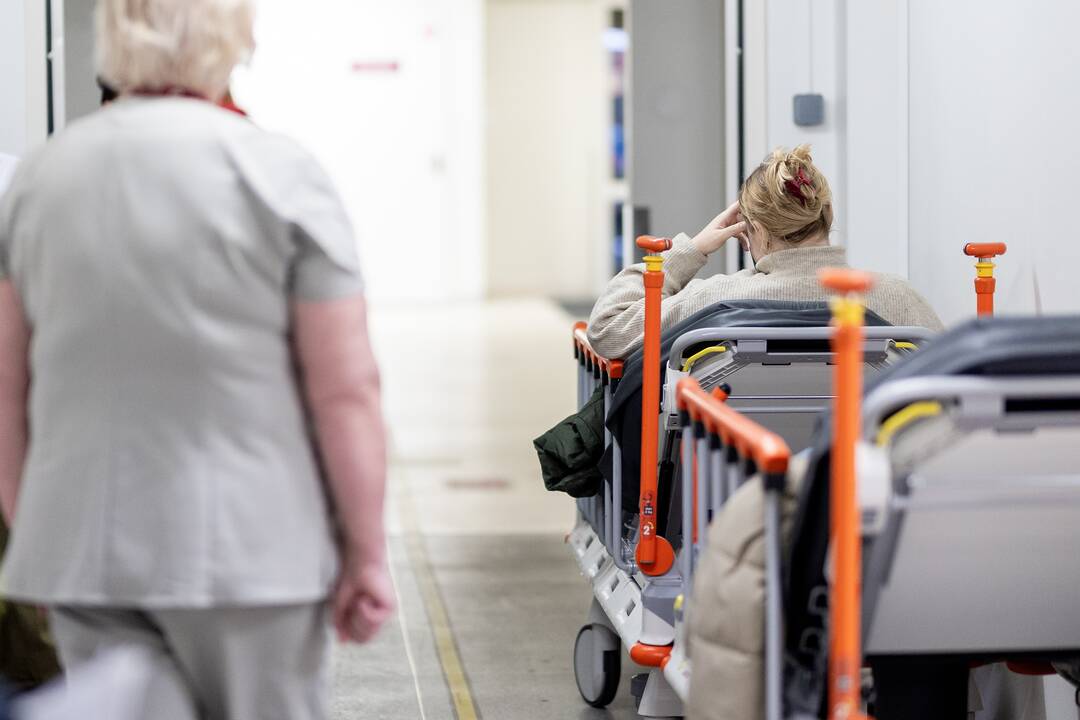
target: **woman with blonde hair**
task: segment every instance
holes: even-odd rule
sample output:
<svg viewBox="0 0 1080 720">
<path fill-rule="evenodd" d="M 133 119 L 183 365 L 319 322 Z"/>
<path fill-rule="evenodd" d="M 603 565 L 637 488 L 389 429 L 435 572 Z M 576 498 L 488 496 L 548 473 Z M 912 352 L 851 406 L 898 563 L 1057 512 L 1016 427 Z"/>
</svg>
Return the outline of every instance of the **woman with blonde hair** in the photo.
<svg viewBox="0 0 1080 720">
<path fill-rule="evenodd" d="M 253 51 L 252 0 L 99 0 L 97 45 L 101 80 L 119 93 L 119 100 L 72 125 L 22 163 L 0 208 L 0 478 L 0 504 L 12 530 L 0 584 L 6 596 L 47 607 L 62 659 L 70 669 L 118 646 L 140 648 L 153 666 L 152 692 L 140 716 L 150 718 L 323 718 L 331 624 L 342 639 L 367 642 L 393 610 L 382 517 L 386 466 L 378 374 L 367 336 L 365 302 L 353 235 L 339 198 L 322 169 L 304 150 L 220 107 L 233 68 Z"/>
<path fill-rule="evenodd" d="M 737 300 L 823 301 L 828 298 L 816 275 L 821 268 L 847 266 L 845 249 L 828 244 L 833 220 L 832 196 L 827 180 L 813 162 L 808 145 L 789 150 L 777 149 L 747 178 L 736 202 L 693 239 L 680 234 L 666 254 L 661 323 L 667 328 L 716 303 Z M 760 483 L 747 483 L 731 497 L 710 528 L 708 543 L 700 558 L 688 622 L 689 649 L 695 666 L 686 707 L 687 717 L 696 720 L 752 720 L 763 717 L 763 616 L 764 558 L 762 526 L 763 491 Z M 589 325 L 589 337 L 596 351 L 609 357 L 624 357 L 640 343 L 643 325 L 642 266 L 631 267 L 614 278 L 594 308 Z M 942 324 L 927 302 L 901 278 L 883 275 L 866 298 L 868 308 L 892 324 L 940 329 Z M 710 256 L 734 237 L 751 253 L 755 267 L 732 274 L 693 280 Z M 796 504 L 806 457 L 795 457 L 783 504 L 786 533 Z"/>
<path fill-rule="evenodd" d="M 812 161 L 809 145 L 802 145 L 791 150 L 777 149 L 751 173 L 742 187 L 739 199 L 692 239 L 683 233 L 674 238 L 673 248 L 665 254 L 662 325 L 667 328 L 722 300 L 824 301 L 828 297 L 816 278 L 819 268 L 847 266 L 845 248 L 829 245 L 834 210 L 829 182 Z M 645 265 L 635 265 L 616 275 L 594 307 L 589 322 L 589 339 L 598 353 L 608 357 L 624 357 L 641 342 L 644 318 L 644 294 L 641 277 Z M 941 322 L 927 302 L 901 278 L 881 274 L 867 298 L 867 306 L 891 324 L 941 329 Z M 753 257 L 754 267 L 728 275 L 694 279 L 712 253 L 722 249 L 731 238 L 737 238 Z"/>
</svg>

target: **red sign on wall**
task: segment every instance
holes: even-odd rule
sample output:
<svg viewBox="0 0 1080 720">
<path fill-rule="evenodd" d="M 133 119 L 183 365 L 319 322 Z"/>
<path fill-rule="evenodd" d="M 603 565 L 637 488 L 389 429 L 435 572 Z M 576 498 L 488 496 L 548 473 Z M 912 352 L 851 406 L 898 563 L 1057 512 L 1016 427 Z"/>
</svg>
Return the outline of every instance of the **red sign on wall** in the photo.
<svg viewBox="0 0 1080 720">
<path fill-rule="evenodd" d="M 357 73 L 366 72 L 371 72 L 394 73 L 399 71 L 401 64 L 397 61 L 357 61 L 352 64 L 352 71 Z"/>
</svg>

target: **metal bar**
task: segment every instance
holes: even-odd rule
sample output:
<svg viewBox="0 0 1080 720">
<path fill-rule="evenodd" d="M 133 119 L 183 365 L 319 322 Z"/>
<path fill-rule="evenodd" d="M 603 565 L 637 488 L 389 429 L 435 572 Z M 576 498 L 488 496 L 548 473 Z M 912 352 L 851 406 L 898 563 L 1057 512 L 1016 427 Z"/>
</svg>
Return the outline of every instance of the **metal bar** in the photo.
<svg viewBox="0 0 1080 720">
<path fill-rule="evenodd" d="M 714 514 L 720 510 L 727 499 L 726 474 L 726 467 L 723 461 L 723 449 L 719 447 L 711 449 L 709 458 L 710 466 L 710 476 L 712 485 L 711 492 L 711 509 Z"/>
<path fill-rule="evenodd" d="M 693 570 L 692 558 L 693 534 L 693 517 L 692 513 L 693 495 L 693 449 L 694 441 L 692 424 L 688 423 L 682 429 L 681 457 L 682 495 L 682 534 L 683 538 L 681 560 L 684 588 L 688 588 Z"/>
<path fill-rule="evenodd" d="M 615 526 L 611 519 L 615 516 L 613 512 L 612 483 L 605 480 L 603 484 L 605 509 L 604 543 L 613 558 L 618 550 L 615 544 L 617 538 L 615 534 Z M 611 404 L 612 390 L 610 382 L 605 382 L 604 387 L 604 448 L 609 447 L 612 443 L 612 435 L 606 424 L 607 414 Z"/>
<path fill-rule="evenodd" d="M 744 414 L 790 414 L 794 413 L 801 414 L 813 414 L 820 413 L 826 406 L 825 404 L 818 406 L 777 406 L 757 408 L 737 407 L 737 402 L 742 398 L 732 398 L 732 406 L 740 412 Z"/>
<path fill-rule="evenodd" d="M 1074 376 L 1049 376 L 1036 378 L 1016 377 L 993 378 L 953 376 L 929 376 L 894 381 L 876 388 L 865 400 L 861 417 L 864 435 L 873 435 L 886 416 L 898 409 L 919 400 L 963 398 L 978 399 L 1015 397 L 1038 398 L 1080 395 L 1080 380 Z"/>
<path fill-rule="evenodd" d="M 725 502 L 729 501 L 734 494 L 738 489 L 740 482 L 738 475 L 739 469 L 738 459 L 732 460 L 730 450 L 725 450 L 726 457 L 724 461 L 725 471 Z"/>
<path fill-rule="evenodd" d="M 738 327 L 734 328 L 705 328 L 685 333 L 675 340 L 669 356 L 676 360 L 681 359 L 683 352 L 692 345 L 704 342 L 755 340 L 829 340 L 832 336 L 832 329 L 828 327 L 788 328 L 763 328 Z M 865 340 L 928 340 L 937 334 L 925 328 L 903 326 L 865 327 Z"/>
<path fill-rule="evenodd" d="M 860 715 L 862 651 L 861 624 L 862 554 L 855 455 L 860 429 L 863 376 L 863 356 L 864 296 L 874 282 L 871 275 L 847 269 L 823 270 L 819 276 L 821 284 L 839 295 L 832 301 L 833 319 L 832 347 L 835 353 L 833 432 L 830 468 L 830 526 L 834 576 L 830 587 L 829 610 L 828 707 L 830 720 L 847 720 Z"/>
<path fill-rule="evenodd" d="M 578 364 L 577 403 L 578 410 L 580 410 L 584 407 L 585 401 L 585 375 L 586 373 L 584 360 L 579 360 Z"/>
<path fill-rule="evenodd" d="M 765 523 L 766 613 L 765 677 L 766 711 L 766 720 L 782 720 L 782 684 L 783 614 L 781 590 L 781 491 L 769 488 L 765 495 L 764 519 Z"/>
<path fill-rule="evenodd" d="M 661 328 L 662 290 L 664 284 L 663 257 L 654 253 L 645 257 L 646 270 L 641 279 L 645 288 L 642 381 L 641 455 L 639 490 L 639 536 L 636 554 L 637 566 L 647 575 L 654 576 L 666 573 L 674 560 L 670 543 L 657 535 L 658 489 L 657 464 L 660 397 Z M 653 253 L 671 248 L 671 240 L 642 237 L 637 240 L 638 246 Z"/>
<path fill-rule="evenodd" d="M 833 395 L 741 395 L 733 392 L 729 397 L 729 402 L 741 400 L 824 400 L 822 401 L 832 400 Z"/>
<path fill-rule="evenodd" d="M 729 482 L 729 497 L 743 485 L 747 481 L 744 463 L 741 459 L 737 458 L 733 460 L 729 457 L 729 468 L 728 472 Z"/>
<path fill-rule="evenodd" d="M 616 437 L 612 435 L 613 461 L 613 484 L 612 493 L 613 515 L 611 519 L 613 530 L 615 546 L 612 554 L 617 567 L 626 572 L 632 572 L 632 568 L 623 555 L 622 490 L 622 458 L 620 445 Z"/>
<path fill-rule="evenodd" d="M 696 521 L 697 536 L 694 544 L 693 565 L 695 571 L 698 563 L 698 557 L 707 543 L 709 499 L 711 487 L 710 461 L 707 438 L 703 434 L 696 441 L 696 470 L 697 474 L 696 487 L 697 494 L 696 513 Z"/>
</svg>

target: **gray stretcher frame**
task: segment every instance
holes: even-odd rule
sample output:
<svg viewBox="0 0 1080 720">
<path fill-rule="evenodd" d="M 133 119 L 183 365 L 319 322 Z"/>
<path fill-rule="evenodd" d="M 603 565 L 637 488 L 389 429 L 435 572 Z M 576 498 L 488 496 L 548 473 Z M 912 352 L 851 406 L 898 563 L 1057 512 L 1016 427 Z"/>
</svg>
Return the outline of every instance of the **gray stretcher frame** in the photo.
<svg viewBox="0 0 1080 720">
<path fill-rule="evenodd" d="M 611 483 L 604 479 L 603 492 L 599 495 L 587 498 L 579 498 L 576 503 L 580 513 L 595 531 L 597 536 L 607 549 L 616 566 L 631 575 L 635 570 L 633 561 L 624 556 L 621 537 L 622 523 L 621 511 L 622 493 L 621 482 Z M 577 410 L 583 408 L 598 387 L 602 388 L 605 424 L 604 431 L 604 446 L 613 446 L 613 476 L 619 479 L 622 475 L 621 462 L 622 458 L 618 440 L 606 426 L 606 419 L 618 380 L 607 377 L 598 366 L 587 361 L 585 357 L 579 355 L 576 359 L 577 369 Z"/>
<path fill-rule="evenodd" d="M 675 340 L 670 357 L 679 359 L 686 348 L 701 342 L 731 342 L 739 344 L 737 356 L 746 365 L 770 358 L 790 362 L 823 362 L 832 356 L 832 352 L 814 353 L 769 353 L 767 343 L 774 340 L 793 340 L 826 341 L 832 337 L 831 327 L 784 328 L 780 327 L 718 327 L 688 331 Z M 621 479 L 613 484 L 605 481 L 603 495 L 579 500 L 578 507 L 592 526 L 619 568 L 631 574 L 635 570 L 633 560 L 624 556 L 622 545 L 622 507 L 621 458 L 618 441 L 607 428 L 605 422 L 604 435 L 605 447 L 613 445 L 613 476 Z M 577 408 L 584 407 L 597 387 L 603 386 L 605 421 L 619 380 L 608 380 L 597 367 L 578 357 Z M 924 328 L 898 326 L 866 327 L 866 352 L 884 358 L 890 340 L 922 341 L 932 338 L 935 333 Z M 818 407 L 776 407 L 759 412 L 818 412 Z M 792 401 L 811 398 L 791 397 Z"/>
<path fill-rule="evenodd" d="M 681 360 L 686 349 L 696 344 L 708 342 L 728 342 L 743 343 L 756 341 L 766 343 L 771 340 L 789 340 L 830 341 L 835 331 L 830 326 L 798 328 L 768 327 L 722 327 L 693 330 L 683 334 L 673 342 L 669 357 Z M 924 341 L 933 338 L 937 334 L 926 328 L 907 326 L 875 326 L 864 328 L 865 350 L 883 354 L 889 340 L 911 341 Z M 777 353 L 783 356 L 810 361 L 832 353 Z M 742 352 L 766 352 L 766 346 L 742 348 Z"/>
<path fill-rule="evenodd" d="M 781 720 L 783 712 L 782 699 L 783 628 L 782 567 L 783 560 L 781 507 L 784 487 L 767 484 L 763 475 L 750 476 L 745 458 L 739 458 L 728 448 L 704 435 L 700 426 L 687 427 L 673 417 L 668 422 L 668 430 L 680 427 L 681 441 L 682 523 L 683 540 L 680 558 L 685 594 L 689 594 L 697 567 L 697 556 L 707 541 L 707 512 L 718 511 L 739 486 L 752 480 L 764 483 L 763 516 L 765 552 L 765 640 L 764 653 L 766 720 Z M 833 351 L 811 352 L 769 351 L 768 342 L 779 340 L 830 341 L 835 333 L 832 327 L 785 328 L 718 327 L 691 331 L 676 338 L 669 355 L 668 368 L 680 369 L 686 348 L 705 343 L 732 343 L 735 347 L 735 362 L 744 366 L 757 363 L 818 363 L 832 361 Z M 864 327 L 864 362 L 881 368 L 887 360 L 890 341 L 924 342 L 936 334 L 925 328 L 896 326 Z M 786 406 L 774 408 L 770 412 L 818 413 L 819 407 Z M 784 396 L 789 400 L 824 400 L 830 397 Z M 686 542 L 696 519 L 698 539 Z M 691 469 L 692 447 L 698 454 L 696 473 Z M 696 503 L 692 502 L 694 483 L 696 487 Z M 697 518 L 693 517 L 693 504 L 697 506 Z"/>
<path fill-rule="evenodd" d="M 1046 399 L 1066 397 L 1080 398 L 1080 376 L 979 377 L 933 376 L 898 380 L 878 387 L 865 399 L 862 415 L 863 438 L 872 438 L 890 414 L 913 403 L 925 401 L 937 401 L 947 405 L 951 420 L 959 430 L 993 429 L 998 431 L 1023 432 L 1049 427 L 1080 427 L 1080 411 L 1007 412 L 1006 401 L 1011 398 Z M 886 589 L 902 543 L 902 529 L 912 506 L 906 502 L 912 494 L 911 473 L 895 473 L 891 482 L 891 493 L 899 502 L 889 502 L 884 530 L 874 538 L 865 567 L 863 602 L 863 637 L 869 653 L 888 654 L 891 648 L 872 644 L 874 624 L 878 619 L 879 602 Z M 940 647 L 923 649 L 926 653 L 971 652 L 974 648 L 949 648 L 943 636 Z M 989 640 L 985 651 L 1027 650 L 1023 648 L 994 647 Z M 1076 651 L 1076 646 L 1058 648 L 1063 651 Z"/>
<path fill-rule="evenodd" d="M 669 364 L 681 365 L 682 355 L 688 347 L 703 343 L 733 343 L 739 365 L 774 362 L 793 363 L 817 363 L 831 361 L 832 351 L 814 352 L 769 351 L 768 342 L 779 340 L 829 341 L 833 335 L 832 327 L 785 328 L 781 327 L 718 327 L 691 331 L 678 337 L 671 348 Z M 698 465 L 698 510 L 699 538 L 697 543 L 684 544 L 680 565 L 687 593 L 697 564 L 695 555 L 707 538 L 706 508 L 717 509 L 707 498 L 719 491 L 721 504 L 741 485 L 751 480 L 743 461 L 729 458 L 726 448 L 715 449 L 694 435 L 690 428 L 683 428 L 683 529 L 691 527 L 689 483 L 693 481 L 686 453 L 694 446 L 710 460 Z M 781 706 L 783 614 L 781 591 L 782 576 L 781 509 L 782 488 L 766 488 L 764 502 L 766 558 L 766 643 L 765 654 L 766 720 L 780 720 Z M 602 496 L 579 500 L 578 505 L 620 569 L 631 574 L 635 572 L 633 560 L 623 555 L 621 517 L 621 481 L 605 484 Z M 912 341 L 918 343 L 932 339 L 936 333 L 924 328 L 900 326 L 864 327 L 864 354 L 867 363 L 879 367 L 886 361 L 890 341 Z M 579 366 L 578 405 L 583 406 L 598 386 L 603 386 L 605 418 L 612 402 L 615 381 L 605 381 L 598 369 L 580 361 Z M 616 438 L 605 428 L 605 445 L 614 444 L 614 476 L 621 479 L 621 457 Z M 816 407 L 800 408 L 775 408 L 773 412 L 818 412 Z"/>
<path fill-rule="evenodd" d="M 823 352 L 770 352 L 768 342 L 780 340 L 830 341 L 835 331 L 830 327 L 715 327 L 688 331 L 674 341 L 669 355 L 668 368 L 678 369 L 682 365 L 684 352 L 694 345 L 723 342 L 736 344 L 735 363 L 741 366 L 776 361 L 794 364 L 828 362 L 835 356 L 831 350 Z M 710 450 L 706 467 L 699 467 L 698 500 L 699 515 L 696 519 L 699 529 L 699 541 L 691 544 L 691 551 L 683 553 L 683 577 L 690 578 L 696 566 L 696 555 L 704 542 L 707 509 L 717 511 L 738 486 L 747 480 L 737 464 L 733 468 L 724 451 L 715 461 Z M 865 328 L 864 353 L 868 363 L 881 367 L 886 360 L 889 343 L 893 341 L 925 341 L 934 337 L 935 333 L 925 328 L 902 326 L 877 326 Z M 701 445 L 701 438 L 688 433 L 689 428 L 681 428 L 681 458 L 683 535 L 695 518 L 691 518 L 691 477 L 687 474 L 686 465 L 689 461 L 688 444 L 697 444 L 699 452 L 708 449 Z M 821 407 L 784 406 L 752 409 L 757 413 L 818 413 Z M 767 399 L 829 401 L 833 396 L 771 396 Z M 710 502 L 710 486 L 723 486 L 718 503 Z M 668 418 L 667 429 L 673 430 L 681 427 L 681 421 L 675 416 Z M 757 397 L 733 396 L 733 399 L 762 399 Z M 721 479 L 712 477 L 718 473 L 712 467 L 720 467 Z M 779 549 L 778 538 L 769 538 L 770 545 L 774 539 Z M 661 456 L 667 451 L 662 447 Z M 771 504 L 773 497 L 766 500 Z"/>
<path fill-rule="evenodd" d="M 680 371 L 688 348 L 704 344 L 724 344 L 732 347 L 735 364 L 723 371 L 720 379 L 713 378 L 705 387 L 711 387 L 713 382 L 725 382 L 741 370 L 755 365 L 766 367 L 771 365 L 808 366 L 833 362 L 832 350 L 815 351 L 811 350 L 793 351 L 787 348 L 778 350 L 770 349 L 770 343 L 776 341 L 807 341 L 826 342 L 832 338 L 832 327 L 776 328 L 744 327 L 717 327 L 689 331 L 675 340 L 667 362 L 669 370 Z M 780 393 L 748 394 L 739 392 L 739 382 L 737 378 L 732 382 L 736 391 L 729 400 L 732 407 L 756 417 L 775 414 L 796 415 L 818 415 L 832 398 L 832 394 L 798 394 Z M 863 345 L 864 364 L 879 371 L 888 365 L 890 342 L 913 342 L 918 344 L 933 338 L 935 333 L 925 328 L 901 326 L 876 326 L 866 328 Z M 671 414 L 667 420 L 667 429 L 674 429 L 678 427 L 677 416 Z"/>
</svg>

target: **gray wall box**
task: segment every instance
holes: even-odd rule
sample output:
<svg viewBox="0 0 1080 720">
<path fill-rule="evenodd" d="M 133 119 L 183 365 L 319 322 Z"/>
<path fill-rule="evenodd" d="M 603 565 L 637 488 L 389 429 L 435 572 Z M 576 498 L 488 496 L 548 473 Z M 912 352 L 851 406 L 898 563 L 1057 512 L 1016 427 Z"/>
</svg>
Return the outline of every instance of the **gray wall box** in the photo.
<svg viewBox="0 0 1080 720">
<path fill-rule="evenodd" d="M 629 17 L 630 37 L 630 200 L 635 206 L 648 207 L 651 233 L 666 237 L 683 231 L 693 235 L 728 205 L 729 197 L 725 191 L 724 124 L 724 29 L 722 0 L 631 0 Z M 716 252 L 702 274 L 712 274 L 724 271 L 724 252 Z"/>
<path fill-rule="evenodd" d="M 793 105 L 794 121 L 795 125 L 805 127 L 823 125 L 825 108 L 824 97 L 820 94 L 800 94 L 794 96 Z"/>
</svg>

